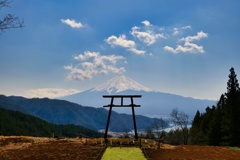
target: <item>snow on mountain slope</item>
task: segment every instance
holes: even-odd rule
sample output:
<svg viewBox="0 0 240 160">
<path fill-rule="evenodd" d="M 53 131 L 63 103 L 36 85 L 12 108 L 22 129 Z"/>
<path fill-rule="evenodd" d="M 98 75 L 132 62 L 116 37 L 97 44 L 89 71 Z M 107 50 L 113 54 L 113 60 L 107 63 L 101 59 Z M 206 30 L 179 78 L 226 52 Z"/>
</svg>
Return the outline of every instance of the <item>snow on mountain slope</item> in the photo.
<svg viewBox="0 0 240 160">
<path fill-rule="evenodd" d="M 101 84 L 103 85 L 98 86 L 91 90 L 92 91 L 107 91 L 109 94 L 121 92 L 127 90 L 144 91 L 149 92 L 154 90 L 148 89 L 150 88 L 145 87 L 131 79 L 123 75 L 119 75 L 121 76 L 116 76 L 105 83 Z"/>
</svg>

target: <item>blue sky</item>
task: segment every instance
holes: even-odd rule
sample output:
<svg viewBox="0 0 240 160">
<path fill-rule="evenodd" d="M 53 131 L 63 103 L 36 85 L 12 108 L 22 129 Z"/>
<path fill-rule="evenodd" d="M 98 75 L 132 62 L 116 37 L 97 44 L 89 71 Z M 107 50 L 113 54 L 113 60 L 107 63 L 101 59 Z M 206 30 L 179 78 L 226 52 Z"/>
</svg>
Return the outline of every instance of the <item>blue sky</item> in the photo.
<svg viewBox="0 0 240 160">
<path fill-rule="evenodd" d="M 73 0 L 69 1 L 59 0 L 50 0 L 46 1 L 36 0 L 32 1 L 26 0 L 16 0 L 11 3 L 11 7 L 0 10 L 1 17 L 8 13 L 12 13 L 24 19 L 25 28 L 21 29 L 6 30 L 0 37 L 0 94 L 11 95 L 19 95 L 29 97 L 37 96 L 42 97 L 48 96 L 53 97 L 85 90 L 96 86 L 118 74 L 124 74 L 145 86 L 163 92 L 172 93 L 195 98 L 218 100 L 221 94 L 225 92 L 230 68 L 234 66 L 236 74 L 240 76 L 240 55 L 239 51 L 240 41 L 240 9 L 240 1 L 236 0 L 204 0 L 200 1 L 184 0 L 147 0 L 125 0 L 119 1 L 109 0 L 93 1 Z"/>
</svg>

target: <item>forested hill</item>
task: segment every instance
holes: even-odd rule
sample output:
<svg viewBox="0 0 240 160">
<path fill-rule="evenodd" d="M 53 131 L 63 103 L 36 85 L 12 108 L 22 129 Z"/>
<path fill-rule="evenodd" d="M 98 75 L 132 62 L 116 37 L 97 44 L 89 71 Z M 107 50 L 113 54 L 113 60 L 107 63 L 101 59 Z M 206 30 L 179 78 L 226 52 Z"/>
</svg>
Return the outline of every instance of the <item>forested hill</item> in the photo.
<svg viewBox="0 0 240 160">
<path fill-rule="evenodd" d="M 6 135 L 4 136 L 15 135 L 33 136 L 46 137 L 51 137 L 54 132 L 54 136 L 75 137 L 81 134 L 86 135 L 90 137 L 103 137 L 103 135 L 102 134 L 84 127 L 75 125 L 58 125 L 50 123 L 47 122 L 39 118 L 19 112 L 20 111 L 5 110 L 7 109 L 0 108 L 0 135 Z"/>
<path fill-rule="evenodd" d="M 9 96 L 0 95 L 0 108 L 2 108 L 19 111 L 28 114 L 38 117 L 52 123 L 57 124 L 71 124 L 80 125 L 87 128 L 95 130 L 105 129 L 108 114 L 108 110 L 104 108 L 98 108 L 82 106 L 78 104 L 69 102 L 64 100 L 60 100 L 44 98 L 36 98 L 28 99 L 23 97 Z M 111 117 L 109 129 L 111 131 L 129 131 L 133 129 L 132 115 L 122 114 L 113 111 Z M 153 123 L 155 119 L 140 115 L 136 115 L 137 125 L 138 129 L 145 129 Z"/>
</svg>

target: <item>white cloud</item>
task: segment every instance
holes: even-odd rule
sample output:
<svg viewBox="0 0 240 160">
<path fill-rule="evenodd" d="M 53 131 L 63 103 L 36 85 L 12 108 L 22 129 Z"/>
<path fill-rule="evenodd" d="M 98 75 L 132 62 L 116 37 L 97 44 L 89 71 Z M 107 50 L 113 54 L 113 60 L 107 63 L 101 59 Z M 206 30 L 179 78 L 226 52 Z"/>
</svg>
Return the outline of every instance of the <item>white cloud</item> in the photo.
<svg viewBox="0 0 240 160">
<path fill-rule="evenodd" d="M 63 20 L 65 19 L 61 19 L 61 22 L 68 25 L 73 28 L 81 28 L 85 26 L 80 22 L 76 22 L 76 21 L 72 19 L 73 20 L 67 19 Z"/>
<path fill-rule="evenodd" d="M 181 38 L 178 38 L 182 35 L 186 35 L 187 30 L 192 29 L 191 25 L 187 25 L 182 27 L 178 27 L 169 28 L 153 25 L 147 20 L 140 22 L 144 25 L 142 26 L 135 26 L 131 28 L 130 34 L 134 37 L 138 39 L 139 41 L 143 42 L 142 48 L 146 48 L 149 49 L 149 46 L 156 43 L 158 39 L 163 39 L 172 43 L 173 40 L 176 40 L 176 43 L 185 43 L 182 45 L 177 45 L 176 49 L 167 45 L 162 48 L 165 50 L 174 53 L 203 53 L 205 52 L 203 48 L 203 46 L 201 46 L 195 43 L 193 43 L 193 41 L 197 41 L 208 37 L 207 33 L 202 32 L 202 31 L 197 33 L 197 35 L 193 36 L 189 36 Z M 104 40 L 113 47 L 115 46 L 119 46 L 125 48 L 133 53 L 140 55 L 146 54 L 147 50 L 138 50 L 136 46 L 138 41 L 129 40 L 127 39 L 125 34 L 123 34 L 118 37 L 117 37 L 113 35 Z M 151 54 L 147 54 L 152 56 L 153 54 L 152 52 Z"/>
<path fill-rule="evenodd" d="M 146 52 L 142 50 L 138 50 L 135 48 L 130 48 L 129 50 L 134 53 L 140 55 L 146 54 L 144 53 Z"/>
<path fill-rule="evenodd" d="M 98 52 L 91 52 L 87 51 L 85 52 L 83 53 L 85 54 L 79 54 L 78 56 L 74 56 L 75 61 L 76 60 L 83 61 L 88 59 L 95 58 L 100 56 L 100 53 Z"/>
<path fill-rule="evenodd" d="M 164 49 L 165 50 L 173 53 L 177 53 L 174 48 L 173 48 L 169 46 L 165 46 Z"/>
<path fill-rule="evenodd" d="M 151 26 L 150 22 L 146 20 L 141 22 L 146 26 Z"/>
<path fill-rule="evenodd" d="M 179 52 L 188 53 L 186 52 L 191 53 L 204 53 L 203 46 L 199 46 L 193 43 L 187 42 L 183 45 L 185 46 L 178 45 L 176 49 L 172 48 L 173 47 L 166 46 L 165 45 L 164 50 L 174 53 L 181 53 Z"/>
<path fill-rule="evenodd" d="M 118 67 L 116 66 L 118 61 L 121 61 L 125 59 L 123 56 L 111 55 L 105 56 L 107 55 L 102 55 L 98 52 L 91 52 L 87 51 L 83 53 L 85 54 L 78 54 L 80 55 L 74 57 L 75 60 L 79 61 L 79 62 L 76 66 L 70 65 L 64 67 L 65 69 L 70 71 L 70 72 L 67 77 L 68 79 L 73 80 L 79 80 L 92 79 L 93 77 L 94 76 L 100 74 L 107 74 L 114 73 L 119 74 L 125 72 L 125 68 L 123 67 Z M 125 63 L 125 62 L 126 61 L 122 62 Z"/>
<path fill-rule="evenodd" d="M 140 55 L 145 53 L 145 51 L 141 50 L 137 50 L 136 48 L 136 44 L 135 42 L 131 40 L 127 40 L 125 35 L 123 35 L 125 34 L 121 35 L 118 37 L 117 37 L 113 35 L 111 36 L 106 39 L 105 38 L 105 42 L 106 42 L 112 46 L 112 47 L 117 46 L 119 46 L 127 49 L 132 52 L 136 54 L 139 54 Z"/>
<path fill-rule="evenodd" d="M 173 33 L 171 33 L 175 36 L 176 36 L 183 32 L 183 30 L 190 29 L 192 29 L 192 27 L 188 25 L 189 26 L 179 27 L 181 28 L 174 27 L 173 29 Z"/>
<path fill-rule="evenodd" d="M 26 91 L 25 92 L 26 97 L 31 98 L 37 98 L 35 97 L 42 98 L 46 98 L 44 97 L 50 98 L 54 98 L 61 97 L 77 93 L 81 92 L 80 91 L 75 89 L 69 89 L 65 90 L 67 89 L 53 88 L 41 88 L 37 89 L 33 89 Z"/>
<path fill-rule="evenodd" d="M 179 34 L 179 28 L 173 28 L 174 32 L 173 31 L 173 35 L 175 35 L 175 36 Z"/>
<path fill-rule="evenodd" d="M 189 26 L 185 26 L 181 28 L 183 29 L 192 29 L 192 27 L 188 25 Z"/>
<path fill-rule="evenodd" d="M 135 42 L 131 40 L 127 40 L 125 35 L 123 35 L 125 34 L 121 35 L 118 37 L 117 37 L 113 35 L 107 38 L 105 41 L 109 44 L 113 46 L 118 45 L 116 46 L 120 46 L 126 48 L 132 48 L 136 46 Z"/>
<path fill-rule="evenodd" d="M 205 52 L 203 48 L 203 46 L 200 46 L 194 43 L 191 42 L 193 41 L 197 41 L 208 37 L 207 33 L 205 33 L 201 31 L 202 32 L 198 32 L 196 36 L 188 36 L 184 38 L 179 39 L 182 41 L 184 41 L 184 45 L 183 46 L 181 45 L 177 45 L 177 47 L 175 49 L 169 46 L 165 46 L 164 49 L 164 50 L 174 53 L 203 53 Z"/>
<path fill-rule="evenodd" d="M 129 39 L 127 39 L 127 35 L 123 34 L 118 37 L 113 35 L 104 40 L 113 47 L 118 46 L 125 48 L 131 52 L 140 55 L 148 55 L 153 56 L 152 49 L 150 46 L 156 43 L 158 43 L 158 46 L 154 45 L 154 50 L 160 49 L 163 47 L 164 50 L 169 52 L 176 53 L 203 53 L 205 52 L 203 46 L 199 45 L 194 42 L 206 38 L 208 38 L 208 34 L 203 32 L 204 31 L 196 32 L 198 33 L 194 36 L 185 36 L 189 30 L 192 30 L 192 26 L 188 25 L 180 27 L 173 27 L 159 26 L 151 24 L 148 20 L 145 20 L 141 22 L 144 25 L 140 26 L 135 26 L 131 28 L 130 33 L 135 39 L 138 39 L 136 41 Z M 166 45 L 164 46 L 160 44 L 158 42 L 159 39 L 161 39 L 162 44 L 173 43 L 179 43 L 181 44 L 177 44 L 176 48 Z M 143 49 L 138 51 L 137 46 L 140 46 L 141 45 Z M 139 41 L 143 42 L 140 45 Z M 151 54 L 147 53 L 150 51 Z M 184 36 L 186 37 L 181 37 Z"/>
<path fill-rule="evenodd" d="M 198 32 L 196 36 L 188 36 L 184 38 L 181 39 L 181 41 L 190 42 L 197 40 L 202 40 L 200 39 L 207 38 L 208 37 L 207 33 L 205 33 L 201 31 L 199 32 Z"/>
<path fill-rule="evenodd" d="M 136 27 L 132 27 L 132 31 L 130 32 L 133 36 L 138 38 L 141 41 L 148 45 L 151 45 L 155 43 L 157 39 L 161 38 L 165 38 L 166 37 L 162 34 L 160 34 L 158 33 L 159 34 L 153 33 L 155 32 L 151 29 L 146 30 L 142 31 L 139 31 L 142 29 L 139 27 L 134 26 Z"/>
</svg>

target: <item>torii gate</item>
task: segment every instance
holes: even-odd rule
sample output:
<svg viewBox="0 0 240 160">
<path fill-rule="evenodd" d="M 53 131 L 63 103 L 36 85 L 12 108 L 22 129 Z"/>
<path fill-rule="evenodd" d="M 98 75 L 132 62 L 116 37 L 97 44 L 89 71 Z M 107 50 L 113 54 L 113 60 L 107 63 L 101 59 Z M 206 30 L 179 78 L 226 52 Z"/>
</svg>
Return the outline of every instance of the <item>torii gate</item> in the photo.
<svg viewBox="0 0 240 160">
<path fill-rule="evenodd" d="M 135 139 L 138 139 L 136 123 L 136 121 L 134 107 L 140 107 L 140 105 L 138 105 L 134 104 L 133 99 L 134 98 L 140 98 L 143 96 L 139 95 L 103 95 L 103 98 L 111 98 L 111 101 L 109 105 L 102 106 L 105 107 L 110 107 L 107 121 L 105 133 L 104 138 L 106 139 L 107 137 L 108 129 L 110 121 L 111 114 L 112 110 L 112 107 L 132 107 L 132 111 L 134 127 L 135 135 Z M 128 105 L 124 105 L 123 103 L 123 99 L 125 98 L 130 98 L 131 102 L 132 103 Z M 113 104 L 114 100 L 114 98 L 121 98 L 121 104 L 119 105 L 115 105 Z"/>
</svg>

